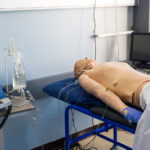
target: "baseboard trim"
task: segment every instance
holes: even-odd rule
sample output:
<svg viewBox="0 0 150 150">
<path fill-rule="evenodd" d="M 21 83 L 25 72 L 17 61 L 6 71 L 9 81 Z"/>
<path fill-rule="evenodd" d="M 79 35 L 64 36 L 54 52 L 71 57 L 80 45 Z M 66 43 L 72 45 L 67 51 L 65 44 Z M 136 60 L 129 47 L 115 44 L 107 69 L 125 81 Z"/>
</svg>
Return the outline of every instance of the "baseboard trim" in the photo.
<svg viewBox="0 0 150 150">
<path fill-rule="evenodd" d="M 61 148 L 63 150 L 64 149 L 65 137 L 62 138 L 57 140 L 46 144 L 35 148 L 31 150 L 44 150 L 42 149 L 47 150 L 57 150 Z M 93 130 L 98 128 L 99 127 L 105 126 L 104 125 L 104 123 L 99 124 L 101 125 L 95 125 L 91 127 L 85 129 L 81 131 L 77 132 L 72 135 L 72 138 L 75 138 L 82 135 L 87 133 Z M 79 144 L 77 143 L 76 143 L 71 146 L 72 147 L 76 146 Z"/>
</svg>

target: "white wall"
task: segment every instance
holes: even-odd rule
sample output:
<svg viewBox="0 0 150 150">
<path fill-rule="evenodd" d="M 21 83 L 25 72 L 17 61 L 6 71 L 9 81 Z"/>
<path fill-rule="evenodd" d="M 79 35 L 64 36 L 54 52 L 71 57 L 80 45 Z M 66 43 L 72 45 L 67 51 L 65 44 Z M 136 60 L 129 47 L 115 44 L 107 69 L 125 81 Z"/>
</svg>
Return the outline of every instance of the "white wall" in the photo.
<svg viewBox="0 0 150 150">
<path fill-rule="evenodd" d="M 65 10 L 50 10 L 28 11 L 0 12 L 0 17 L 1 21 L 0 30 L 1 35 L 0 40 L 0 48 L 3 53 L 3 49 L 7 47 L 7 45 L 9 38 L 14 38 L 15 42 L 15 48 L 20 49 L 24 56 L 27 75 L 27 79 L 32 80 L 30 79 L 38 78 L 52 74 L 57 74 L 63 72 L 68 72 L 73 70 L 73 63 L 78 59 L 87 56 L 94 59 L 94 41 L 91 37 L 93 33 L 93 19 L 92 15 L 93 11 L 92 9 L 79 9 L 81 10 L 75 9 L 69 9 Z M 133 7 L 113 7 L 108 7 L 102 8 L 96 8 L 96 34 L 108 33 L 113 32 L 119 31 L 123 31 L 130 30 L 132 26 L 133 22 Z M 118 36 L 118 44 L 116 44 L 116 37 L 108 38 L 97 39 L 97 61 L 98 63 L 106 61 L 114 61 L 118 60 L 118 52 L 119 54 L 119 60 L 122 61 L 127 60 L 129 48 L 129 44 L 128 40 L 130 36 Z M 4 70 L 1 66 L 0 83 L 3 84 L 4 80 Z M 63 56 L 56 55 L 59 53 L 65 53 L 68 54 Z M 4 65 L 2 55 L 1 57 L 1 65 Z M 38 61 L 44 58 L 44 61 Z M 70 63 L 67 63 L 71 60 L 74 60 Z M 56 65 L 55 60 L 58 60 Z M 52 69 L 47 69 L 49 66 Z M 115 18 L 117 13 L 117 19 Z M 48 67 L 40 67 L 42 66 L 46 66 Z M 39 73 L 39 67 L 41 71 Z"/>
</svg>

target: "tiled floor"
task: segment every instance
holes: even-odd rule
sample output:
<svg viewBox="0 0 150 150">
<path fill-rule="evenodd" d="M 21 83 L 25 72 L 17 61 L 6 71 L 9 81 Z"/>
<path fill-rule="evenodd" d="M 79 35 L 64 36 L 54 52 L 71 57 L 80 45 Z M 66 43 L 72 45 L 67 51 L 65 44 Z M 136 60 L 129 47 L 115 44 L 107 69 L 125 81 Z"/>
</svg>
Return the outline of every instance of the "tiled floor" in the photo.
<svg viewBox="0 0 150 150">
<path fill-rule="evenodd" d="M 92 142 L 85 148 L 87 149 L 89 148 L 92 147 L 92 143 L 94 148 L 95 147 L 99 150 L 110 150 L 111 146 L 112 148 L 112 143 L 111 143 L 107 141 L 102 139 L 103 138 L 96 137 L 93 144 L 93 142 Z M 134 138 L 134 135 L 126 131 L 120 130 L 118 130 L 118 141 L 123 143 L 131 147 L 132 147 Z M 94 136 L 92 136 L 88 138 L 79 142 L 82 146 L 82 147 L 86 145 L 93 137 Z M 113 136 L 113 130 L 109 130 L 111 131 L 104 133 L 104 135 L 106 135 L 112 138 Z M 119 150 L 124 150 L 124 148 L 119 147 Z M 90 150 L 95 150 L 93 149 L 92 149 Z"/>
</svg>

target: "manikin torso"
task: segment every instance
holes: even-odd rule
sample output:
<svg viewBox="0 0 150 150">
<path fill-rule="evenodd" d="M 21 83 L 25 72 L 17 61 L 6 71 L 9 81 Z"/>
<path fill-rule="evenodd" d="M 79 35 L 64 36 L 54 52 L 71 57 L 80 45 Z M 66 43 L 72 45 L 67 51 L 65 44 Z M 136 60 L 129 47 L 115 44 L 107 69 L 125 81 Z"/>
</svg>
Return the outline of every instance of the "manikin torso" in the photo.
<svg viewBox="0 0 150 150">
<path fill-rule="evenodd" d="M 137 98 L 138 100 L 139 92 L 141 91 L 140 87 L 144 84 L 143 83 L 150 81 L 150 76 L 139 72 L 135 70 L 127 64 L 122 62 L 108 62 L 100 64 L 89 70 L 87 70 L 82 74 L 85 74 L 89 76 L 91 78 L 104 86 L 113 92 L 121 98 L 121 99 L 133 104 L 136 106 L 140 105 L 139 104 Z"/>
</svg>

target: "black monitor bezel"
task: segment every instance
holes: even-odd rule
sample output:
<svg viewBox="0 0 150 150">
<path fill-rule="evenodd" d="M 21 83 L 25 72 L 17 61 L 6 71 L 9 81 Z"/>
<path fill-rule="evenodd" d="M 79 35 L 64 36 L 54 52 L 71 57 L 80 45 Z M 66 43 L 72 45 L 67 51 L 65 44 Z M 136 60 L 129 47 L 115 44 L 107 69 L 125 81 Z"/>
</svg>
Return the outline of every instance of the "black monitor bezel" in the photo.
<svg viewBox="0 0 150 150">
<path fill-rule="evenodd" d="M 136 35 L 150 35 L 150 33 L 143 33 L 133 32 L 131 36 L 131 40 L 130 49 L 130 55 L 129 60 L 131 61 L 135 61 L 146 62 L 150 62 L 150 58 L 149 60 L 144 60 L 140 59 L 142 60 L 138 59 L 133 59 L 132 56 L 133 52 L 132 54 L 133 49 L 134 37 Z"/>
</svg>

